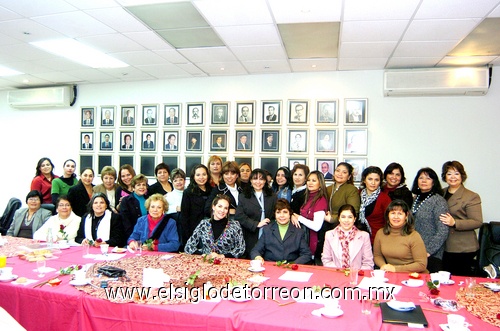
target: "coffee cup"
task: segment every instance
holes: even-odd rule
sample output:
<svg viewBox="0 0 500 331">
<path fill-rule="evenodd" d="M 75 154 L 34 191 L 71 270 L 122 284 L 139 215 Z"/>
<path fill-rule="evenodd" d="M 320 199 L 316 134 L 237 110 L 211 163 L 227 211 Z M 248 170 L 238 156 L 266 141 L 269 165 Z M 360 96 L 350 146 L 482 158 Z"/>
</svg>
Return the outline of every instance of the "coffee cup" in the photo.
<svg viewBox="0 0 500 331">
<path fill-rule="evenodd" d="M 440 282 L 444 283 L 449 281 L 450 279 L 451 273 L 447 271 L 439 271 L 438 274 L 439 274 Z"/>
<path fill-rule="evenodd" d="M 462 331 L 466 330 L 466 326 L 465 317 L 457 314 L 448 314 L 447 317 L 448 326 L 449 330 L 454 331 Z"/>
<path fill-rule="evenodd" d="M 324 311 L 326 311 L 328 313 L 332 314 L 338 310 L 340 310 L 339 300 L 337 299 L 325 299 L 324 304 Z"/>
<path fill-rule="evenodd" d="M 257 260 L 252 260 L 250 261 L 250 265 L 252 269 L 256 269 L 256 270 L 261 268 L 262 266 L 262 262 L 263 261 L 255 259 Z"/>
<path fill-rule="evenodd" d="M 376 279 L 379 280 L 384 280 L 385 276 L 385 270 L 382 270 L 379 269 L 371 271 L 371 276 Z"/>
<path fill-rule="evenodd" d="M 86 276 L 86 272 L 82 270 L 79 270 L 74 272 L 74 279 L 78 281 L 80 281 L 84 280 Z"/>
<path fill-rule="evenodd" d="M 12 272 L 13 268 L 11 267 L 4 267 L 0 269 L 1 273 L 1 275 L 2 277 L 7 278 L 12 276 Z"/>
</svg>

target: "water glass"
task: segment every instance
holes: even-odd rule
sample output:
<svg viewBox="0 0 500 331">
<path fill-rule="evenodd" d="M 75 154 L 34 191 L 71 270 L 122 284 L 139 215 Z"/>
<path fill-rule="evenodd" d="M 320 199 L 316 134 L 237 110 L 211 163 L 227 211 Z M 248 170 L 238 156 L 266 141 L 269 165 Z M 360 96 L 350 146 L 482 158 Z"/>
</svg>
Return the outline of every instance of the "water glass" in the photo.
<svg viewBox="0 0 500 331">
<path fill-rule="evenodd" d="M 101 244 L 100 246 L 101 252 L 103 255 L 107 255 L 108 253 L 109 248 L 109 244 Z"/>
<path fill-rule="evenodd" d="M 38 278 L 39 276 L 40 278 L 45 276 L 46 263 L 45 259 L 41 260 L 37 260 L 36 262 L 38 274 Z"/>
<path fill-rule="evenodd" d="M 137 247 L 135 252 L 137 256 L 141 256 L 142 254 L 142 248 L 143 250 L 142 245 L 143 245 L 141 241 L 137 241 Z"/>
<path fill-rule="evenodd" d="M 87 241 L 83 241 L 85 242 L 82 242 L 82 255 L 84 258 L 88 256 L 89 255 L 90 245 Z"/>
<path fill-rule="evenodd" d="M 476 282 L 475 278 L 471 277 L 469 277 L 465 279 L 465 285 L 466 285 L 465 289 L 466 293 L 466 296 L 470 297 L 474 297 L 474 287 L 476 286 Z"/>
<path fill-rule="evenodd" d="M 367 297 L 363 297 L 361 300 L 361 310 L 362 314 L 368 315 L 371 314 L 372 302 L 372 300 L 371 299 Z"/>
<path fill-rule="evenodd" d="M 352 267 L 351 266 L 349 275 L 350 277 L 350 285 L 356 286 L 358 283 L 358 268 Z"/>
</svg>

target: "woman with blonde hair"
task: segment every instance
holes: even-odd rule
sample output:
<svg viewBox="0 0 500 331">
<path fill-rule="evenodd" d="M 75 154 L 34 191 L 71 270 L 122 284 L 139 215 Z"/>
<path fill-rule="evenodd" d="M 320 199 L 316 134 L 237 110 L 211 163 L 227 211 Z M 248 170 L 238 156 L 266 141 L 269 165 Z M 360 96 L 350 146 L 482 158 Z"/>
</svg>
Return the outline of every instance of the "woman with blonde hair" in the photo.
<svg viewBox="0 0 500 331">
<path fill-rule="evenodd" d="M 210 181 L 209 183 L 211 187 L 214 187 L 219 184 L 221 176 L 222 164 L 223 164 L 222 159 L 222 158 L 216 155 L 211 155 L 213 156 L 210 156 L 207 162 L 207 167 L 209 170 L 210 177 Z"/>
</svg>

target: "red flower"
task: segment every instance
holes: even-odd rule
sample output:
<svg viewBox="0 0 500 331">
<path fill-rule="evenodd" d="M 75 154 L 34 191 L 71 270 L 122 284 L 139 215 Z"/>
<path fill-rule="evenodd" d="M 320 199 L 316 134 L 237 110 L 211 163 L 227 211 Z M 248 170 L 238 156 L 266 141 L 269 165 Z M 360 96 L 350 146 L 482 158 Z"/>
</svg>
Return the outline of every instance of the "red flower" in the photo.
<svg viewBox="0 0 500 331">
<path fill-rule="evenodd" d="M 221 262 L 222 261 L 218 258 L 216 258 L 213 260 L 213 264 L 215 265 L 219 265 Z"/>
<path fill-rule="evenodd" d="M 104 241 L 100 238 L 99 238 L 95 241 L 98 243 L 102 243 Z"/>
<path fill-rule="evenodd" d="M 61 231 L 65 229 L 65 226 L 62 224 L 60 224 L 60 229 Z"/>
<path fill-rule="evenodd" d="M 292 270 L 298 270 L 298 266 L 299 268 L 298 264 L 293 264 L 291 267 Z"/>
<path fill-rule="evenodd" d="M 436 288 L 434 288 L 430 290 L 430 294 L 435 295 L 439 295 L 440 291 Z"/>
<path fill-rule="evenodd" d="M 359 276 L 364 276 L 364 271 L 363 270 L 359 270 L 358 273 Z"/>
<path fill-rule="evenodd" d="M 499 313 L 496 315 L 497 319 L 500 319 L 500 313 Z"/>
</svg>

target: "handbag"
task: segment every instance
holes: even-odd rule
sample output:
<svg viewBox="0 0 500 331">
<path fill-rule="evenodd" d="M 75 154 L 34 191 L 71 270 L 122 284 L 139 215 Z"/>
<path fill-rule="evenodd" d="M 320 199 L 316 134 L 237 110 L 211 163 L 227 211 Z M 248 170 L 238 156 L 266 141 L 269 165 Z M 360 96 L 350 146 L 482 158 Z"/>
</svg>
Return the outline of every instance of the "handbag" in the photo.
<svg viewBox="0 0 500 331">
<path fill-rule="evenodd" d="M 103 266 L 98 268 L 97 272 L 108 277 L 116 278 L 117 277 L 124 277 L 126 274 L 126 270 L 112 266 Z"/>
</svg>

